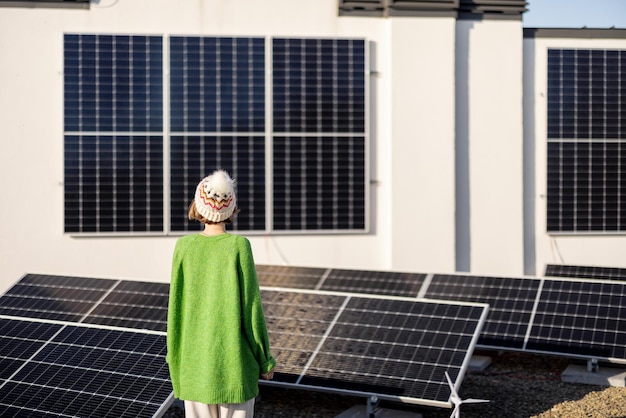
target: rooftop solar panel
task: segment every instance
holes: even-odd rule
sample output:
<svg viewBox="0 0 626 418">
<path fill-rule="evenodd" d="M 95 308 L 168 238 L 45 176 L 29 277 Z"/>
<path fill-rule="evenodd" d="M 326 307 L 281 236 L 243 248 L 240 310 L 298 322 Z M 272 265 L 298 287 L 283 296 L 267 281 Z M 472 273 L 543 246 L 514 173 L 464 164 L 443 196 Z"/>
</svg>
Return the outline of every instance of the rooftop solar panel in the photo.
<svg viewBox="0 0 626 418">
<path fill-rule="evenodd" d="M 404 298 L 387 298 L 326 292 L 273 290 L 265 288 L 262 295 L 272 348 L 280 366 L 273 381 L 264 383 L 349 393 L 364 396 L 376 395 L 380 398 L 410 403 L 449 407 L 450 391 L 443 372 L 447 372 L 459 383 L 466 369 L 487 311 L 487 305 L 428 301 Z"/>
<path fill-rule="evenodd" d="M 167 309 L 169 293 L 169 284 L 144 282 L 122 281 L 114 286 L 111 290 L 85 318 L 82 322 L 128 328 L 144 329 L 165 332 L 167 328 Z"/>
<path fill-rule="evenodd" d="M 0 298 L 0 310 L 7 305 L 17 305 L 19 309 L 10 311 L 14 316 L 0 316 L 0 366 L 4 372 L 0 381 L 0 405 L 9 414 L 20 408 L 30 411 L 43 411 L 55 415 L 81 416 L 91 410 L 95 416 L 141 416 L 146 411 L 164 407 L 171 391 L 164 359 L 168 284 L 51 276 L 27 275 Z M 419 404 L 449 407 L 449 393 L 444 371 L 448 372 L 458 384 L 462 380 L 487 312 L 487 305 L 458 302 L 437 302 L 398 297 L 357 295 L 309 290 L 287 290 L 262 287 L 262 295 L 273 352 L 280 365 L 274 381 L 262 383 L 348 393 Z M 313 277 L 328 270 L 305 270 L 298 270 L 301 275 Z M 50 313 L 63 313 L 66 322 L 49 319 Z M 81 297 L 74 293 L 80 288 L 91 296 Z M 315 284 L 323 284 L 324 273 Z M 122 370 L 130 376 L 118 377 Z"/>
<path fill-rule="evenodd" d="M 427 274 L 398 272 L 336 269 L 330 269 L 306 267 L 266 265 L 257 265 L 257 271 L 259 282 L 262 286 L 332 291 L 395 296 L 416 297 L 426 278 Z"/>
<path fill-rule="evenodd" d="M 383 295 L 416 297 L 426 277 L 427 274 L 375 271 L 366 271 L 352 270 L 332 269 L 319 288 L 323 290 Z"/>
<path fill-rule="evenodd" d="M 565 279 L 545 279 L 534 317 L 531 324 L 526 350 L 578 356 L 585 358 L 601 358 L 620 363 L 626 363 L 626 329 L 623 325 L 626 318 L 626 284 L 612 281 Z"/>
<path fill-rule="evenodd" d="M 271 286 L 279 284 L 289 287 L 305 287 L 326 290 L 366 294 L 415 296 L 434 299 L 479 302 L 489 304 L 490 310 L 477 344 L 479 348 L 516 351 L 527 351 L 585 358 L 592 357 L 616 363 L 626 363 L 626 336 L 622 333 L 615 333 L 613 326 L 617 320 L 623 323 L 626 312 L 613 308 L 620 300 L 624 284 L 616 280 L 620 269 L 604 268 L 593 268 L 596 273 L 587 275 L 588 267 L 574 272 L 565 265 L 565 269 L 571 275 L 579 273 L 583 276 L 611 276 L 613 287 L 604 282 L 597 287 L 591 287 L 591 283 L 603 281 L 596 279 L 578 280 L 585 285 L 571 284 L 572 290 L 551 290 L 565 284 L 553 283 L 550 278 L 512 277 L 495 277 L 464 275 L 401 273 L 331 269 L 302 269 L 295 267 L 282 267 L 264 266 L 264 271 L 271 271 L 276 267 L 274 279 L 265 281 Z M 591 293 L 596 300 L 589 300 Z"/>
<path fill-rule="evenodd" d="M 285 266 L 267 265 L 256 265 L 257 274 L 259 283 L 262 286 L 295 288 L 308 289 L 318 289 L 322 279 L 327 273 L 329 269 Z"/>
<path fill-rule="evenodd" d="M 111 280 L 87 278 L 44 275 L 28 274 L 5 293 L 0 299 L 0 315 L 10 315 L 55 320 L 77 322 L 81 320 L 116 282 Z"/>
<path fill-rule="evenodd" d="M 0 298 L 0 315 L 12 316 L 104 325 L 126 328 L 143 329 L 166 332 L 169 284 L 161 283 L 127 281 L 46 275 L 27 274 L 3 295 Z"/>
<path fill-rule="evenodd" d="M 425 298 L 471 301 L 490 304 L 490 311 L 478 342 L 479 346 L 499 348 L 522 349 L 540 285 L 540 279 L 510 278 L 458 275 L 444 275 L 436 274 L 432 279 L 425 293 Z"/>
<path fill-rule="evenodd" d="M 0 362 L 3 366 L 0 383 L 0 416 L 51 416 L 94 417 L 157 417 L 173 399 L 165 357 L 165 337 L 159 334 L 96 328 L 78 325 L 20 320 L 2 317 L 0 321 Z"/>
<path fill-rule="evenodd" d="M 547 264 L 545 272 L 545 276 L 552 277 L 590 278 L 596 279 L 619 280 L 626 280 L 626 269 L 622 268 L 616 268 L 593 266 L 558 265 Z"/>
</svg>

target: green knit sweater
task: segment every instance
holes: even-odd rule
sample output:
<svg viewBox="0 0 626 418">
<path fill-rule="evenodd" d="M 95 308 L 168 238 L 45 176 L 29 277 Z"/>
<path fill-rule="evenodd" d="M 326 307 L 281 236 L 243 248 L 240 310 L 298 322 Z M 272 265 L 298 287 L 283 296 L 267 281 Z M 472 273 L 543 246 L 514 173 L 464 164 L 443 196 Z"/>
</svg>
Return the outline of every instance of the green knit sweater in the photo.
<svg viewBox="0 0 626 418">
<path fill-rule="evenodd" d="M 276 364 L 270 353 L 269 342 L 254 261 L 249 241 L 244 237 L 226 233 L 214 236 L 196 234 L 183 237 L 177 241 L 173 257 L 167 328 L 167 359 L 175 396 L 180 399 L 212 404 L 241 403 L 258 396 L 258 381 L 260 374 L 269 372 Z"/>
</svg>

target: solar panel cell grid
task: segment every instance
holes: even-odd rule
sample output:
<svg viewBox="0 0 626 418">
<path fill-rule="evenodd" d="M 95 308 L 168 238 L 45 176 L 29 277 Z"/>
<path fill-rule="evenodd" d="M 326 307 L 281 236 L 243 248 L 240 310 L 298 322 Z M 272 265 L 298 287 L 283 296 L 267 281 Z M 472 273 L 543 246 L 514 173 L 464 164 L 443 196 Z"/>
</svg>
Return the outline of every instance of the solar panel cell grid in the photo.
<svg viewBox="0 0 626 418">
<path fill-rule="evenodd" d="M 32 416 L 49 415 L 58 416 L 109 417 L 131 416 L 136 417 L 152 417 L 169 396 L 171 389 L 165 357 L 165 337 L 161 335 L 45 323 L 0 319 L 4 336 L 0 341 L 0 358 L 11 360 L 16 343 L 33 345 L 25 361 L 0 383 L 0 416 L 13 416 L 20 413 Z M 35 331 L 46 338 L 33 341 Z"/>
<path fill-rule="evenodd" d="M 396 396 L 447 402 L 450 393 L 442 377 L 447 370 L 456 379 L 472 346 L 474 337 L 484 312 L 481 307 L 428 303 L 418 303 L 411 301 L 351 297 L 303 377 L 302 384 L 326 387 L 334 387 Z"/>
<path fill-rule="evenodd" d="M 527 344 L 525 349 L 559 353 L 572 353 L 577 355 L 618 359 L 626 359 L 626 332 L 621 325 L 626 314 L 626 286 L 621 283 L 596 281 L 556 280 L 545 281 Z"/>
<path fill-rule="evenodd" d="M 328 269 L 300 267 L 261 265 L 256 266 L 258 279 L 261 286 L 281 287 L 310 289 L 317 289 L 324 275 L 327 273 Z"/>
<path fill-rule="evenodd" d="M 592 266 L 581 266 L 559 265 L 555 265 L 547 264 L 545 271 L 545 276 L 554 277 L 590 278 L 595 279 L 618 280 L 626 280 L 626 269 L 620 268 L 615 268 Z"/>
<path fill-rule="evenodd" d="M 503 347 L 522 349 L 541 280 L 535 279 L 486 277 L 455 275 L 434 275 L 425 294 L 427 298 L 480 302 L 490 304 L 490 310 L 479 340 L 479 345 L 489 347 Z"/>
<path fill-rule="evenodd" d="M 90 313 L 83 322 L 88 323 L 131 328 L 148 329 L 158 331 L 166 331 L 167 325 L 167 311 L 169 284 L 124 281 L 118 284 Z"/>
<path fill-rule="evenodd" d="M 420 289 L 426 276 L 425 274 L 403 273 L 376 271 L 366 271 L 350 270 L 332 269 L 320 288 L 323 290 L 348 292 L 357 293 L 362 293 L 397 296 L 416 296 Z"/>
</svg>

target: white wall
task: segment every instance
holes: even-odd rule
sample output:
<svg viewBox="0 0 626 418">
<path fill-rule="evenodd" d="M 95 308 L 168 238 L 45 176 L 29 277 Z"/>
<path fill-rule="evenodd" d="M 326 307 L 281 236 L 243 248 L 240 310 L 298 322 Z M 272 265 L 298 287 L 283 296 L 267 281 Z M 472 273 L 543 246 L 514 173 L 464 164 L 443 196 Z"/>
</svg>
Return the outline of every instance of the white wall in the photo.
<svg viewBox="0 0 626 418">
<path fill-rule="evenodd" d="M 405 271 L 440 272 L 453 272 L 455 268 L 455 243 L 454 204 L 455 195 L 454 166 L 454 85 L 455 69 L 454 64 L 455 18 L 402 18 L 391 21 L 391 72 L 390 76 L 391 114 L 390 141 L 380 140 L 391 143 L 391 182 L 392 198 L 388 216 L 391 220 L 392 242 L 391 253 L 393 266 Z"/>
<path fill-rule="evenodd" d="M 575 263 L 623 267 L 626 236 L 553 236 L 545 233 L 546 136 L 545 79 L 546 49 L 549 45 L 626 48 L 624 40 L 544 39 L 526 40 L 526 57 L 522 53 L 522 22 L 511 20 L 458 20 L 441 17 L 339 17 L 336 0 L 267 0 L 263 2 L 252 0 L 100 0 L 88 10 L 0 7 L 0 137 L 4 149 L 0 154 L 0 293 L 27 272 L 162 281 L 168 281 L 171 253 L 177 237 L 73 237 L 63 234 L 63 33 L 191 35 L 360 37 L 372 43 L 371 122 L 371 233 L 350 235 L 250 236 L 258 263 L 421 272 L 467 271 L 476 274 L 507 275 L 541 274 L 546 263 Z M 522 112 L 523 95 L 526 106 L 526 120 Z"/>
<path fill-rule="evenodd" d="M 336 0 L 303 1 L 299 0 L 192 0 L 181 2 L 166 0 L 102 0 L 91 4 L 91 9 L 33 8 L 0 7 L 0 136 L 4 148 L 0 156 L 0 175 L 4 192 L 0 193 L 0 293 L 26 273 L 59 274 L 161 281 L 167 281 L 175 237 L 73 237 L 63 234 L 63 33 L 96 33 L 119 34 L 363 37 L 375 45 L 372 66 L 378 73 L 371 83 L 372 103 L 372 233 L 363 235 L 251 236 L 256 262 L 263 263 L 369 269 L 424 271 L 452 271 L 454 267 L 453 204 L 453 90 L 454 18 L 422 19 L 339 17 Z"/>
<path fill-rule="evenodd" d="M 548 234 L 546 222 L 547 200 L 547 54 L 547 48 L 626 49 L 626 39 L 589 39 L 577 38 L 573 39 L 553 38 L 526 38 L 524 42 L 524 59 L 527 64 L 524 81 L 526 87 L 525 110 L 526 131 L 524 135 L 526 143 L 534 146 L 528 148 L 534 161 L 526 163 L 534 166 L 535 177 L 527 176 L 529 181 L 534 181 L 533 187 L 528 190 L 533 194 L 527 197 L 528 201 L 534 200 L 534 229 L 532 233 L 534 240 L 528 247 L 534 252 L 526 257 L 534 264 L 535 272 L 529 271 L 529 273 L 540 275 L 545 271 L 546 264 L 589 265 L 609 267 L 626 267 L 626 236 L 615 234 Z"/>
<path fill-rule="evenodd" d="M 478 274 L 515 275 L 523 272 L 523 214 L 522 187 L 523 183 L 522 158 L 522 33 L 521 22 L 506 20 L 489 20 L 473 21 L 469 20 L 457 22 L 457 157 L 458 183 L 457 216 L 459 240 L 465 244 L 458 248 L 457 261 L 459 270 Z"/>
</svg>

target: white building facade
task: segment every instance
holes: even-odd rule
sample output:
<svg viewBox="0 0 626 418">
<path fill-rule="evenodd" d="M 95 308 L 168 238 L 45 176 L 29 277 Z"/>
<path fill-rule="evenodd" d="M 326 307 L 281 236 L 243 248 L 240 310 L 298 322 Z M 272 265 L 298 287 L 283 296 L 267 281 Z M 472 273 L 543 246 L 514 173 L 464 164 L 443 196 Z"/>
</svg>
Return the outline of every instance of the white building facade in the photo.
<svg viewBox="0 0 626 418">
<path fill-rule="evenodd" d="M 569 119 L 570 106 L 554 98 L 569 91 L 568 76 L 560 77 L 558 92 L 548 91 L 548 51 L 575 49 L 617 51 L 604 54 L 604 67 L 618 72 L 604 81 L 603 93 L 611 108 L 601 115 L 605 127 L 620 119 L 623 91 L 607 93 L 622 82 L 621 51 L 626 51 L 626 30 L 522 30 L 523 1 L 481 2 L 356 2 L 329 0 L 238 0 L 146 1 L 103 0 L 90 2 L 0 2 L 0 131 L 4 146 L 1 158 L 0 291 L 28 273 L 168 281 L 172 250 L 178 236 L 197 231 L 185 221 L 186 206 L 197 182 L 215 168 L 226 168 L 237 178 L 241 213 L 233 232 L 249 236 L 257 263 L 380 270 L 520 276 L 541 274 L 546 264 L 561 263 L 626 267 L 620 256 L 626 246 L 620 219 L 620 161 L 587 179 L 600 193 L 578 187 L 572 194 L 593 196 L 587 206 L 604 203 L 612 212 L 588 210 L 585 216 L 606 219 L 586 225 L 548 220 L 549 207 L 566 220 L 570 188 L 548 188 L 549 180 L 567 184 L 571 171 L 548 168 L 548 155 L 564 155 L 558 144 L 592 142 L 596 138 L 572 138 L 553 130 Z M 621 138 L 621 126 L 603 131 L 604 156 L 611 154 Z M 564 63 L 570 54 L 558 52 L 552 59 Z M 553 166 L 562 167 L 567 158 L 556 159 Z"/>
</svg>

